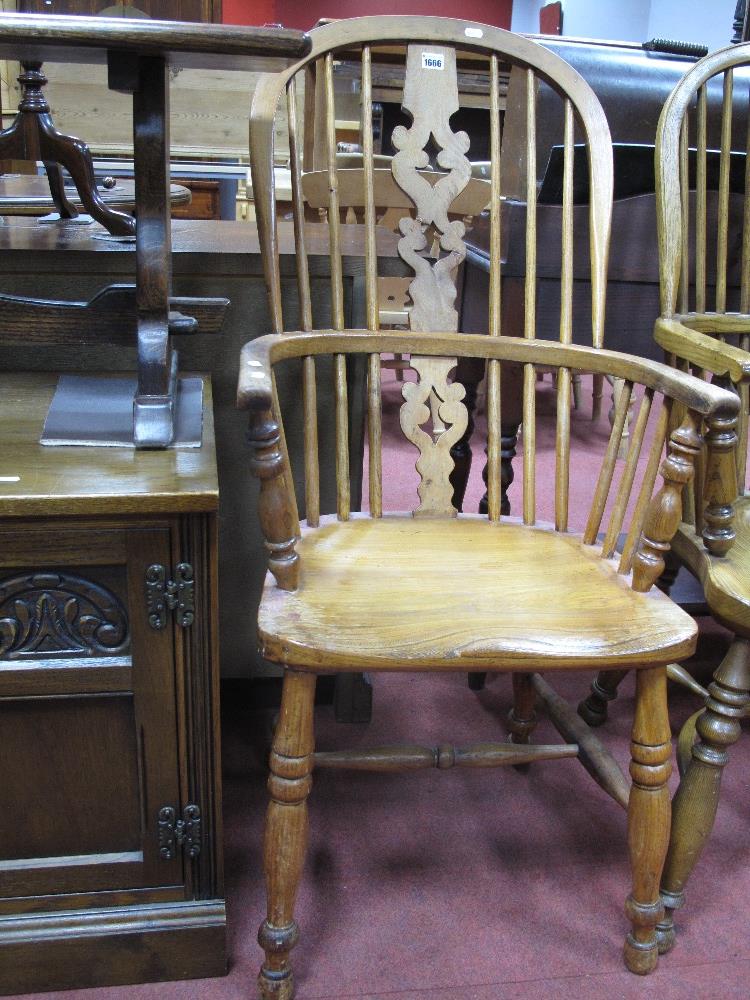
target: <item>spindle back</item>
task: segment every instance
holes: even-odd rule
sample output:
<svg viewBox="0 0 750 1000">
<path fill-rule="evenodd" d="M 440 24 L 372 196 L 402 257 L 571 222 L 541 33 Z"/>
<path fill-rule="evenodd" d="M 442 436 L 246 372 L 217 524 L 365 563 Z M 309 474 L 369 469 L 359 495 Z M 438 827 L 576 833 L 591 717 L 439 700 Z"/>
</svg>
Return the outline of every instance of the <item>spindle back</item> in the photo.
<svg viewBox="0 0 750 1000">
<path fill-rule="evenodd" d="M 750 43 L 719 50 L 700 60 L 685 76 L 667 99 L 659 121 L 656 142 L 657 213 L 661 282 L 661 316 L 654 333 L 670 361 L 729 387 L 733 382 L 742 399 L 737 432 L 739 443 L 734 451 L 736 479 L 744 490 L 748 436 L 747 356 L 732 352 L 732 345 L 746 351 L 750 348 L 750 158 L 746 155 L 750 147 Z M 705 506 L 713 502 L 704 492 L 709 478 L 718 474 L 699 463 L 689 517 L 703 531 Z M 721 95 L 721 123 L 710 121 L 709 91 L 715 88 Z M 723 453 L 733 445 L 732 433 L 726 427 L 708 437 L 709 447 L 713 436 Z M 725 460 L 720 459 L 723 495 L 737 495 L 736 484 L 729 485 Z M 711 350 L 710 340 L 727 343 L 720 352 Z M 718 150 L 709 148 L 710 135 L 719 136 Z M 706 460 L 716 465 L 718 453 Z"/>
<path fill-rule="evenodd" d="M 331 23 L 313 30 L 310 56 L 282 72 L 260 78 L 252 105 L 250 130 L 253 179 L 259 235 L 269 293 L 272 331 L 285 331 L 274 184 L 274 136 L 281 97 L 286 97 L 293 203 L 299 325 L 304 332 L 318 329 L 345 330 L 345 314 L 341 237 L 342 178 L 349 198 L 352 178 L 337 158 L 335 66 L 357 60 L 361 98 L 363 238 L 366 330 L 378 332 L 378 268 L 373 123 L 374 69 L 386 65 L 389 79 L 403 79 L 402 108 L 412 123 L 393 128 L 392 182 L 411 207 L 399 221 L 398 254 L 411 273 L 409 323 L 412 332 L 453 332 L 458 326 L 456 275 L 466 253 L 463 199 L 471 185 L 485 184 L 490 217 L 490 269 L 487 335 L 502 335 L 501 315 L 504 176 L 502 115 L 509 72 L 520 73 L 526 96 L 526 276 L 524 317 L 515 317 L 513 334 L 520 328 L 528 340 L 536 334 L 536 97 L 539 87 L 550 87 L 560 98 L 564 163 L 562 208 L 560 342 L 572 344 L 574 324 L 590 324 L 590 333 L 575 337 L 598 347 L 602 344 L 612 193 L 612 156 L 609 132 L 602 109 L 587 83 L 564 61 L 535 42 L 497 28 L 459 20 L 400 16 L 360 18 Z M 322 137 L 328 188 L 327 219 L 330 266 L 330 314 L 313 316 L 303 183 L 305 162 L 319 170 L 320 150 L 302 140 L 299 110 L 303 107 L 307 134 L 313 119 L 315 136 Z M 574 143 L 577 138 L 587 146 L 590 196 L 588 217 L 592 298 L 590 318 L 573 317 L 573 199 Z M 459 71 L 468 59 L 473 76 L 484 74 L 489 91 L 489 179 L 472 178 L 469 136 L 452 128 L 451 117 L 459 110 Z M 312 357 L 303 360 L 303 409 L 305 414 L 306 510 L 308 521 L 317 523 L 320 492 L 315 457 L 317 453 L 315 363 Z M 336 426 L 337 510 L 345 518 L 350 509 L 346 363 L 343 353 L 333 359 Z M 377 516 L 381 509 L 380 425 L 380 357 L 374 352 L 368 363 L 368 409 L 370 509 Z M 429 389 L 414 390 L 406 420 L 411 441 L 425 443 L 413 424 L 423 412 L 421 394 L 433 391 L 446 408 L 459 391 L 449 381 L 450 364 L 412 355 L 413 366 Z M 558 381 L 558 428 L 557 525 L 567 526 L 571 375 L 563 365 Z M 490 514 L 499 518 L 499 462 L 500 362 L 491 358 L 488 368 Z M 525 367 L 525 520 L 534 522 L 534 367 Z M 443 471 L 450 467 L 448 451 L 458 432 L 459 423 L 437 443 Z M 517 199 L 518 167 L 514 163 L 512 186 Z M 447 513 L 447 500 L 437 505 Z M 304 102 L 297 91 L 304 85 Z"/>
<path fill-rule="evenodd" d="M 502 113 L 510 68 L 524 71 L 529 99 L 527 103 L 527 240 L 528 272 L 527 305 L 535 301 L 536 187 L 536 135 L 535 94 L 540 86 L 549 86 L 560 95 L 564 124 L 560 140 L 566 151 L 563 191 L 563 310 L 561 340 L 572 339 L 573 148 L 576 126 L 589 151 L 592 302 L 592 342 L 599 347 L 603 338 L 604 294 L 612 194 L 612 161 L 609 131 L 599 102 L 585 81 L 565 62 L 535 42 L 494 27 L 459 20 L 398 15 L 359 18 L 327 24 L 311 31 L 312 48 L 308 57 L 280 73 L 260 77 L 251 111 L 251 155 L 258 227 L 266 261 L 274 333 L 285 329 L 282 313 L 278 255 L 275 251 L 274 133 L 282 95 L 286 96 L 301 328 L 344 328 L 340 211 L 342 187 L 350 204 L 352 179 L 337 159 L 335 69 L 340 60 L 359 63 L 360 119 L 363 158 L 361 174 L 365 222 L 366 328 L 377 330 L 376 182 L 385 183 L 374 163 L 373 108 L 374 72 L 386 65 L 389 79 L 403 79 L 402 108 L 411 119 L 411 127 L 397 126 L 390 138 L 396 151 L 390 165 L 394 182 L 413 204 L 415 219 L 404 218 L 399 253 L 416 275 L 412 329 L 456 329 L 455 272 L 465 253 L 463 223 L 447 216 L 464 214 L 471 174 L 470 145 L 467 133 L 453 131 L 449 120 L 459 108 L 458 72 L 467 58 L 474 76 L 486 80 L 489 91 L 490 166 L 486 202 L 490 206 L 494 272 L 491 276 L 489 334 L 500 334 L 500 260 L 502 209 Z M 313 321 L 306 243 L 302 174 L 322 168 L 328 172 L 328 218 L 331 267 L 331 322 Z M 303 131 L 324 139 L 325 165 L 319 162 L 321 153 L 303 141 Z M 439 242 L 439 259 L 429 265 L 421 252 Z M 534 336 L 533 312 L 525 327 L 526 336 Z"/>
</svg>

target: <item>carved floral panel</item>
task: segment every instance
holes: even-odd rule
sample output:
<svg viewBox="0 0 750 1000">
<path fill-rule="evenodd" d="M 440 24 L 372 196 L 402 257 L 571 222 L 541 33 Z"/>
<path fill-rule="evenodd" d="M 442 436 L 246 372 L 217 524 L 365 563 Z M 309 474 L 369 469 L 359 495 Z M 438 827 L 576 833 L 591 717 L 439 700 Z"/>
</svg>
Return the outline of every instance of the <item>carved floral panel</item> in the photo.
<svg viewBox="0 0 750 1000">
<path fill-rule="evenodd" d="M 130 640 L 127 614 L 119 598 L 102 585 L 73 574 L 52 571 L 24 573 L 0 580 L 0 658 L 13 660 L 58 657 L 116 655 L 127 650 Z"/>
</svg>

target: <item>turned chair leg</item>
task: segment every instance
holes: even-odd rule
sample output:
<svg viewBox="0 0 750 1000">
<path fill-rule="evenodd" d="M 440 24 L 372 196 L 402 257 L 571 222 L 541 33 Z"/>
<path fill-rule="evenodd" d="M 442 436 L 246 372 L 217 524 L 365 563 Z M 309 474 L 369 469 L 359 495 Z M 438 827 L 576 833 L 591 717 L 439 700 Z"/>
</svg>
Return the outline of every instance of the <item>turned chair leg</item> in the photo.
<svg viewBox="0 0 750 1000">
<path fill-rule="evenodd" d="M 626 913 L 632 923 L 632 930 L 627 936 L 624 948 L 624 959 L 629 971 L 644 975 L 655 969 L 658 959 L 656 925 L 663 917 L 664 910 L 659 893 L 659 883 L 669 841 L 671 806 L 667 783 L 671 770 L 671 735 L 668 715 L 665 667 L 654 667 L 637 671 L 636 705 L 632 732 L 630 773 L 632 780 L 628 809 L 628 843 L 634 889 L 626 902 Z"/>
<path fill-rule="evenodd" d="M 531 674 L 514 672 L 512 676 L 513 694 L 513 705 L 508 714 L 507 721 L 509 732 L 509 742 L 516 744 L 528 744 L 532 733 L 538 723 L 537 714 L 535 709 L 536 699 L 536 691 L 532 682 Z M 530 764 L 519 764 L 514 766 L 517 771 L 527 771 Z"/>
<path fill-rule="evenodd" d="M 270 775 L 268 783 L 270 798 L 265 827 L 264 862 L 268 904 L 267 917 L 259 929 L 258 941 L 265 951 L 265 959 L 258 979 L 262 1000 L 291 1000 L 294 994 L 294 981 L 289 961 L 289 953 L 298 940 L 298 928 L 293 918 L 294 906 L 303 866 L 306 847 L 308 822 L 306 801 L 311 789 L 314 745 L 313 730 L 313 710 L 316 678 L 314 674 L 285 672 L 281 707 L 270 756 Z"/>
<path fill-rule="evenodd" d="M 666 914 L 657 929 L 660 954 L 670 950 L 675 940 L 673 912 L 684 904 L 684 888 L 712 831 L 718 803 L 723 769 L 728 759 L 728 749 L 738 740 L 741 730 L 740 721 L 750 700 L 750 641 L 736 638 L 716 672 L 710 687 L 705 710 L 698 720 L 696 728 L 701 740 L 692 747 L 692 759 L 681 781 L 674 800 L 671 838 L 661 886 L 661 894 Z"/>
<path fill-rule="evenodd" d="M 619 685 L 629 671 L 623 670 L 600 671 L 592 683 L 590 695 L 578 705 L 578 713 L 590 727 L 596 727 L 601 725 L 606 721 L 608 712 L 608 703 L 617 697 Z"/>
<path fill-rule="evenodd" d="M 537 714 L 535 710 L 536 698 L 536 692 L 532 682 L 532 674 L 514 672 L 512 676 L 513 692 L 513 706 L 509 711 L 507 720 L 511 743 L 518 744 L 528 744 L 532 733 L 537 724 Z"/>
</svg>

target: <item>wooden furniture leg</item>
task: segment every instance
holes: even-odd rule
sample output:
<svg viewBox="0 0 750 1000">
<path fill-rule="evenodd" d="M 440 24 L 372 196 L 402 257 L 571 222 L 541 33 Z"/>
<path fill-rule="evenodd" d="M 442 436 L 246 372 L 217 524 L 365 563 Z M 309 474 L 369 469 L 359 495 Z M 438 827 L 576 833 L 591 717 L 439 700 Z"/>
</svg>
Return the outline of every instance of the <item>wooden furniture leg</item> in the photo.
<svg viewBox="0 0 750 1000">
<path fill-rule="evenodd" d="M 169 338 L 169 300 L 171 289 L 171 236 L 169 210 L 169 87 L 167 60 L 161 56 L 132 56 L 122 53 L 108 52 L 109 85 L 111 89 L 133 94 L 133 133 L 135 192 L 138 217 L 136 232 L 136 291 L 138 318 L 138 384 L 134 407 L 134 440 L 136 447 L 149 448 L 167 447 L 173 438 L 177 367 L 177 354 L 172 350 Z"/>
<path fill-rule="evenodd" d="M 509 743 L 528 745 L 530 737 L 536 727 L 538 719 L 535 708 L 536 704 L 536 690 L 530 673 L 513 672 L 512 676 L 513 694 L 513 705 L 508 714 L 507 721 L 509 732 Z M 527 771 L 529 766 L 525 763 L 514 765 L 517 771 Z"/>
<path fill-rule="evenodd" d="M 698 720 L 696 729 L 701 740 L 692 747 L 692 759 L 675 796 L 672 829 L 661 889 L 665 913 L 657 928 L 660 954 L 670 950 L 675 940 L 673 912 L 684 904 L 684 888 L 712 831 L 718 802 L 723 769 L 728 759 L 728 749 L 738 740 L 741 730 L 740 721 L 750 700 L 750 642 L 742 638 L 736 638 L 716 672 L 710 687 L 705 710 Z"/>
<path fill-rule="evenodd" d="M 512 676 L 513 690 L 513 706 L 509 712 L 507 720 L 510 733 L 510 742 L 517 744 L 528 744 L 531 734 L 537 725 L 537 714 L 535 710 L 536 696 L 536 691 L 532 682 L 532 675 L 528 673 L 513 672 Z"/>
<path fill-rule="evenodd" d="M 22 71 L 18 78 L 22 93 L 16 118 L 8 128 L 0 132 L 0 159 L 40 160 L 44 162 L 50 182 L 51 193 L 62 218 L 75 218 L 78 214 L 65 197 L 61 182 L 60 165 L 64 166 L 71 175 L 86 211 L 114 235 L 132 236 L 136 227 L 135 221 L 129 214 L 107 207 L 97 191 L 92 160 L 88 147 L 80 139 L 60 133 L 55 127 L 50 114 L 50 107 L 43 93 L 47 81 L 40 61 L 21 61 Z"/>
<path fill-rule="evenodd" d="M 619 685 L 628 672 L 627 670 L 601 671 L 592 683 L 590 695 L 578 705 L 578 713 L 590 727 L 595 727 L 602 725 L 607 720 L 608 703 L 616 698 Z"/>
<path fill-rule="evenodd" d="M 67 197 L 64 188 L 64 180 L 61 165 L 53 160 L 45 160 L 44 165 L 48 180 L 51 195 L 56 209 L 61 219 L 76 219 L 79 213 Z"/>
<path fill-rule="evenodd" d="M 267 917 L 259 929 L 258 940 L 266 955 L 258 980 L 263 1000 L 291 1000 L 294 993 L 294 982 L 288 955 L 298 939 L 298 928 L 293 918 L 294 906 L 303 866 L 307 842 L 308 816 L 306 801 L 312 785 L 314 739 L 313 734 L 313 712 L 316 678 L 314 674 L 286 671 L 280 713 L 272 745 L 268 786 L 271 798 L 266 819 L 264 850 L 264 864 L 267 892 Z"/>
<path fill-rule="evenodd" d="M 671 770 L 671 735 L 668 715 L 665 667 L 654 667 L 637 671 L 636 705 L 632 732 L 630 773 L 633 781 L 628 806 L 628 842 L 633 880 L 633 890 L 626 903 L 626 914 L 632 922 L 632 931 L 627 936 L 624 948 L 624 959 L 629 970 L 643 976 L 654 969 L 658 960 L 656 925 L 663 918 L 664 910 L 659 893 L 659 883 L 669 841 L 671 806 L 667 783 Z"/>
</svg>

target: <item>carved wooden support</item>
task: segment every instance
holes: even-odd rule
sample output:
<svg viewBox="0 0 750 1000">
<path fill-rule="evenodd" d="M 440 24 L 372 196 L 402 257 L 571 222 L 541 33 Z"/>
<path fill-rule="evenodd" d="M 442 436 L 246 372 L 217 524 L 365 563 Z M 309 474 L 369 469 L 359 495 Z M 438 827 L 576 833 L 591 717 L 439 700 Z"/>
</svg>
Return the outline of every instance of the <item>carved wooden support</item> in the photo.
<svg viewBox="0 0 750 1000">
<path fill-rule="evenodd" d="M 315 767 L 383 772 L 411 771 L 432 768 L 443 770 L 455 767 L 479 767 L 484 768 L 528 763 L 535 760 L 547 760 L 576 757 L 579 749 L 577 744 L 516 746 L 506 743 L 479 743 L 461 747 L 445 744 L 436 747 L 410 746 L 381 747 L 354 751 L 350 750 L 327 752 L 319 752 L 314 755 Z"/>
<path fill-rule="evenodd" d="M 460 383 L 448 381 L 448 374 L 456 365 L 456 358 L 424 357 L 412 356 L 410 364 L 420 377 L 417 383 L 404 383 L 402 393 L 405 401 L 400 410 L 400 424 L 405 435 L 421 452 L 415 467 L 421 476 L 418 491 L 421 502 L 414 515 L 456 515 L 452 502 L 453 488 L 449 477 L 454 468 L 450 450 L 464 433 L 468 419 L 466 408 L 463 404 L 464 388 Z M 428 433 L 419 426 L 430 420 L 431 412 L 427 403 L 433 393 L 439 401 L 438 411 L 445 426 L 437 435 Z"/>
<path fill-rule="evenodd" d="M 662 464 L 660 471 L 664 481 L 662 488 L 652 499 L 648 508 L 639 549 L 634 559 L 633 576 L 633 590 L 645 593 L 665 571 L 665 555 L 670 549 L 670 543 L 680 523 L 682 514 L 682 490 L 692 480 L 695 457 L 699 454 L 702 443 L 699 431 L 699 416 L 689 410 L 680 425 L 671 433 L 667 457 Z"/>
<path fill-rule="evenodd" d="M 82 203 L 89 214 L 104 226 L 113 235 L 127 236 L 135 234 L 136 226 L 134 218 L 127 214 L 113 209 L 106 205 L 98 193 L 90 151 L 80 139 L 60 133 L 55 127 L 50 114 L 50 108 L 42 89 L 48 82 L 42 70 L 42 63 L 38 61 L 22 61 L 22 72 L 18 78 L 22 93 L 17 116 L 10 126 L 0 133 L 0 159 L 43 160 L 49 178 L 51 194 L 62 218 L 75 218 L 78 213 L 65 196 L 60 173 L 60 164 L 66 168 L 74 181 Z"/>
<path fill-rule="evenodd" d="M 254 450 L 250 470 L 261 480 L 258 510 L 260 523 L 269 555 L 269 567 L 281 589 L 290 591 L 297 589 L 299 573 L 299 557 L 294 550 L 299 528 L 286 487 L 285 460 L 281 445 L 281 434 L 279 426 L 270 409 L 252 415 L 247 438 Z"/>
<path fill-rule="evenodd" d="M 712 831 L 719 797 L 723 769 L 728 760 L 728 750 L 739 738 L 741 730 L 740 721 L 750 700 L 750 641 L 736 637 L 708 688 L 709 695 L 704 712 L 698 719 L 696 729 L 701 740 L 692 747 L 692 759 L 674 798 L 672 830 L 661 888 L 661 895 L 665 908 L 665 914 L 657 929 L 660 952 L 667 952 L 675 941 L 673 911 L 684 904 L 684 888 Z"/>
<path fill-rule="evenodd" d="M 540 674 L 532 674 L 532 682 L 536 692 L 544 704 L 552 723 L 563 738 L 577 743 L 579 747 L 578 760 L 602 789 L 624 808 L 627 808 L 630 789 L 626 778 L 616 761 L 594 733 L 583 722 L 571 707 L 544 679 Z"/>
<path fill-rule="evenodd" d="M 414 202 L 416 218 L 403 217 L 398 225 L 403 238 L 398 243 L 398 253 L 416 274 L 408 289 L 413 304 L 409 312 L 410 329 L 417 331 L 453 331 L 457 330 L 458 316 L 454 306 L 456 295 L 455 275 L 466 254 L 465 225 L 459 220 L 449 221 L 448 211 L 452 203 L 471 180 L 471 165 L 466 155 L 469 148 L 469 136 L 464 132 L 453 133 L 449 119 L 459 108 L 455 49 L 433 45 L 429 60 L 424 59 L 423 45 L 409 45 L 407 55 L 402 107 L 413 118 L 410 127 L 398 126 L 393 130 L 391 142 L 397 151 L 392 160 L 392 173 L 397 184 Z M 434 184 L 420 173 L 430 163 L 427 151 L 431 136 L 439 148 L 437 164 L 446 171 Z M 431 263 L 421 252 L 428 248 L 428 226 L 434 226 L 439 236 L 439 247 L 447 254 Z"/>
<path fill-rule="evenodd" d="M 313 710 L 316 678 L 314 674 L 286 672 L 280 714 L 273 741 L 268 786 L 271 799 L 267 812 L 264 847 L 264 861 L 268 906 L 267 917 L 259 929 L 258 940 L 266 955 L 258 980 L 263 1000 L 293 1000 L 294 982 L 288 955 L 298 940 L 299 932 L 293 917 L 295 901 L 303 867 L 308 827 L 307 799 L 312 785 L 313 749 Z"/>
<path fill-rule="evenodd" d="M 707 449 L 703 499 L 705 503 L 702 537 L 706 548 L 712 555 L 721 556 L 730 550 L 735 538 L 733 502 L 737 496 L 737 475 L 736 458 L 737 436 L 736 431 L 737 417 L 710 417 L 705 438 Z M 733 387 L 730 379 L 715 377 L 714 382 L 729 390 Z"/>
<path fill-rule="evenodd" d="M 663 917 L 663 907 L 659 894 L 659 883 L 669 840 L 671 805 L 667 783 L 671 770 L 671 736 L 667 706 L 665 667 L 656 667 L 637 671 L 636 706 L 632 732 L 630 773 L 633 781 L 628 807 L 628 842 L 634 888 L 626 903 L 626 913 L 632 923 L 632 930 L 627 936 L 624 948 L 624 961 L 631 972 L 644 975 L 653 970 L 658 960 L 656 925 Z"/>
<path fill-rule="evenodd" d="M 585 722 L 591 727 L 598 727 L 606 721 L 608 713 L 608 703 L 617 697 L 619 684 L 629 671 L 623 670 L 613 670 L 609 671 L 601 671 L 592 683 L 589 696 L 578 705 L 578 713 Z"/>
</svg>

